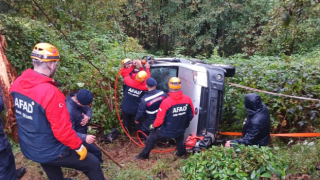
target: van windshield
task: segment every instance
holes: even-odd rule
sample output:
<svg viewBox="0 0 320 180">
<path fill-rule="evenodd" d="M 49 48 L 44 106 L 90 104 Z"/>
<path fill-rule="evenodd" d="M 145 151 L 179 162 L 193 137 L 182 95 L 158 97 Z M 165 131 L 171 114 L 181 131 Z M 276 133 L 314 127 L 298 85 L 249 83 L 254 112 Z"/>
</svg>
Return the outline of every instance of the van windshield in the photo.
<svg viewBox="0 0 320 180">
<path fill-rule="evenodd" d="M 150 71 L 151 73 L 151 77 L 155 79 L 157 82 L 157 89 L 160 90 L 165 91 L 163 92 L 168 93 L 169 91 L 168 82 L 171 77 L 178 77 L 178 67 L 174 67 L 170 66 L 172 67 L 151 67 Z"/>
</svg>

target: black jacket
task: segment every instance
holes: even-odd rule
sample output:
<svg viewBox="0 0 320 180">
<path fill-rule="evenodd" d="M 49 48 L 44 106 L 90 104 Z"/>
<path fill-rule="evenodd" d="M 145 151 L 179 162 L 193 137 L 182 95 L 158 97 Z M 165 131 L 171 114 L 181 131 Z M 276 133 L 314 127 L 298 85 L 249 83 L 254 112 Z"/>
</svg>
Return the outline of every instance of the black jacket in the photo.
<svg viewBox="0 0 320 180">
<path fill-rule="evenodd" d="M 142 125 L 144 128 L 145 129 L 149 129 L 149 126 L 153 123 L 156 118 L 159 107 L 161 103 L 164 99 L 168 97 L 168 95 L 164 92 L 163 91 L 154 89 L 155 90 L 149 91 L 148 90 L 141 100 L 140 105 L 139 103 L 138 111 L 135 117 L 135 120 L 139 121 L 143 117 L 145 117 L 145 120 Z"/>
<path fill-rule="evenodd" d="M 90 119 L 91 121 L 92 116 L 92 112 L 90 107 L 88 106 L 84 106 L 84 107 L 77 104 L 72 98 L 75 94 L 76 93 L 71 93 L 66 99 L 66 105 L 72 122 L 73 128 L 77 133 L 78 137 L 80 137 L 82 140 L 86 138 L 85 137 L 83 138 L 79 133 L 83 134 L 87 134 L 87 127 L 88 125 L 83 126 L 80 124 L 83 117 L 82 113 L 86 114 Z"/>
<path fill-rule="evenodd" d="M 3 127 L 1 117 L 0 120 L 0 151 L 2 151 L 5 147 L 10 146 L 10 145 L 8 141 Z M 4 109 L 4 104 L 3 99 L 1 95 L 1 88 L 0 91 L 0 114 Z"/>
<path fill-rule="evenodd" d="M 245 105 L 248 115 L 244 123 L 242 131 L 242 138 L 240 139 L 232 140 L 230 143 L 231 146 L 235 145 L 234 143 L 248 145 L 253 145 L 264 146 L 268 145 L 268 144 L 270 140 L 270 115 L 268 109 L 264 103 L 262 103 L 260 96 L 256 94 L 252 93 L 246 95 L 245 100 Z"/>
</svg>

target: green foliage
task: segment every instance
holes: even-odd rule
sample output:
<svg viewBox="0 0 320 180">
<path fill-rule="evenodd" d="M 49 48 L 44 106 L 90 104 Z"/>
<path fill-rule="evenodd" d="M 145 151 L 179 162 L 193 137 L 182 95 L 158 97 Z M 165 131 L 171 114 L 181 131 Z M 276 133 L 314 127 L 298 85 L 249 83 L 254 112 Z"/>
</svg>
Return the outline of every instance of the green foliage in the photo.
<svg viewBox="0 0 320 180">
<path fill-rule="evenodd" d="M 211 56 L 213 48 L 219 48 L 219 53 L 223 56 L 227 56 L 239 53 L 273 55 L 278 55 L 284 53 L 289 54 L 301 52 L 305 52 L 316 45 L 319 45 L 320 31 L 320 23 L 319 19 L 320 7 L 319 3 L 315 0 L 307 1 L 299 1 L 295 0 L 285 1 L 251 0 L 231 1 L 217 0 L 213 1 L 193 0 L 177 1 L 179 0 L 154 1 L 128 1 L 124 3 L 125 10 L 121 11 L 124 17 L 123 22 L 126 28 L 125 32 L 129 35 L 139 38 L 141 42 L 148 48 L 163 49 L 165 54 L 175 54 L 175 50 L 185 55 L 194 56 L 201 55 L 207 57 Z"/>
<path fill-rule="evenodd" d="M 281 57 L 271 56 L 253 56 L 247 57 L 243 55 L 237 55 L 226 58 L 221 58 L 215 55 L 206 61 L 212 63 L 219 63 L 230 64 L 236 66 L 236 75 L 226 81 L 231 82 L 249 87 L 282 94 L 298 96 L 319 99 L 320 82 L 319 80 L 320 76 L 319 72 L 320 68 L 320 51 L 316 50 L 311 53 L 300 55 L 285 56 Z M 320 122 L 319 102 L 294 99 L 265 94 L 263 93 L 258 93 L 262 98 L 263 101 L 268 107 L 271 117 L 272 128 L 274 132 L 305 132 L 312 131 L 311 126 L 316 127 Z M 235 120 L 242 121 L 246 116 L 246 111 L 244 107 L 244 97 L 249 91 L 228 85 L 226 85 L 225 107 L 224 110 L 225 127 L 229 127 Z"/>
<path fill-rule="evenodd" d="M 320 34 L 320 6 L 317 0 L 304 1 L 292 0 L 285 1 L 251 0 L 230 1 L 218 0 L 212 1 L 196 0 L 165 0 L 161 1 L 123 0 L 99 0 L 93 1 L 67 0 L 63 1 L 45 0 L 36 0 L 57 27 L 65 32 L 70 32 L 80 30 L 85 31 L 93 27 L 100 31 L 107 31 L 112 30 L 121 34 L 123 32 L 129 36 L 137 38 L 144 47 L 166 54 L 174 55 L 177 50 L 182 54 L 195 57 L 196 56 L 210 57 L 214 48 L 218 49 L 221 56 L 225 57 L 238 53 L 272 55 L 278 55 L 284 53 L 288 55 L 295 53 L 308 52 L 315 46 L 319 46 Z M 46 18 L 31 0 L 5 0 L 11 7 L 8 13 L 46 22 Z M 123 35 L 116 38 L 123 40 Z"/>
<path fill-rule="evenodd" d="M 5 36 L 8 45 L 6 51 L 6 56 L 17 70 L 19 74 L 24 70 L 32 66 L 30 58 L 30 54 L 33 47 L 36 43 L 41 42 L 52 42 L 52 39 L 58 38 L 54 31 L 49 28 L 45 28 L 41 22 L 35 21 L 28 18 L 13 17 L 8 15 L 0 14 L 0 26 L 2 35 Z"/>
<path fill-rule="evenodd" d="M 247 179 L 258 179 L 262 177 L 271 178 L 271 176 L 275 176 L 284 179 L 286 175 L 288 166 L 285 161 L 277 156 L 277 151 L 268 147 L 264 147 L 250 146 L 246 147 L 243 145 L 233 148 L 229 148 L 219 147 L 215 146 L 208 150 L 193 155 L 187 160 L 186 165 L 181 168 L 181 175 L 186 179 L 225 179 L 223 180 L 240 179 L 242 180 Z"/>
<path fill-rule="evenodd" d="M 76 91 L 81 88 L 86 88 L 92 91 L 94 95 L 94 100 L 92 108 L 93 114 L 92 123 L 105 128 L 118 127 L 119 123 L 116 119 L 115 105 L 121 102 L 122 94 L 122 81 L 120 77 L 117 89 L 119 102 L 115 102 L 114 93 L 114 87 L 116 75 L 120 68 L 121 60 L 126 57 L 135 59 L 140 58 L 145 55 L 143 48 L 139 45 L 135 39 L 126 37 L 120 34 L 127 41 L 121 42 L 114 36 L 115 32 L 111 31 L 106 32 L 97 30 L 93 27 L 85 27 L 86 31 L 73 31 L 67 34 L 68 38 L 72 41 L 81 52 L 86 55 L 93 64 L 98 67 L 102 75 L 81 56 L 64 38 L 60 33 L 51 28 L 54 28 L 39 21 L 30 20 L 29 18 L 13 17 L 10 15 L 0 15 L 0 22 L 1 26 L 4 30 L 2 32 L 8 43 L 8 47 L 6 53 L 7 57 L 16 69 L 19 74 L 28 68 L 32 68 L 30 56 L 31 51 L 36 43 L 41 42 L 48 42 L 56 46 L 59 50 L 60 56 L 59 68 L 55 78 L 61 85 L 60 89 L 66 94 Z M 125 49 L 131 50 L 127 54 Z"/>
<path fill-rule="evenodd" d="M 279 156 L 281 156 L 281 158 L 285 160 L 289 167 L 288 172 L 292 173 L 293 174 L 307 174 L 311 175 L 311 179 L 318 179 L 320 174 L 320 172 L 316 169 L 319 169 L 320 153 L 320 145 L 319 140 L 315 140 L 309 139 L 303 142 L 299 143 L 296 144 L 288 148 L 282 148 L 280 152 L 279 151 Z"/>
<path fill-rule="evenodd" d="M 40 6 L 49 16 L 54 22 L 58 26 L 62 29 L 67 31 L 71 31 L 79 29 L 85 30 L 90 24 L 95 26 L 94 27 L 99 30 L 105 30 L 105 31 L 118 29 L 115 25 L 115 21 L 114 17 L 118 17 L 120 13 L 119 9 L 124 2 L 124 0 L 111 1 L 107 0 L 84 1 L 76 0 L 35 0 Z M 35 5 L 32 0 L 4 0 L 8 3 L 16 10 L 11 14 L 18 15 L 22 15 L 25 17 L 29 17 L 34 20 L 38 20 L 46 22 L 47 20 L 43 14 Z"/>
<path fill-rule="evenodd" d="M 255 49 L 258 54 L 269 55 L 280 55 L 284 53 L 287 55 L 290 55 L 294 53 L 301 53 L 308 52 L 314 49 L 315 46 L 319 46 L 320 36 L 320 4 L 317 0 L 303 1 L 293 0 L 288 1 L 273 1 L 273 6 L 268 15 L 268 23 L 263 26 L 263 30 L 260 36 L 255 38 L 257 43 Z"/>
</svg>

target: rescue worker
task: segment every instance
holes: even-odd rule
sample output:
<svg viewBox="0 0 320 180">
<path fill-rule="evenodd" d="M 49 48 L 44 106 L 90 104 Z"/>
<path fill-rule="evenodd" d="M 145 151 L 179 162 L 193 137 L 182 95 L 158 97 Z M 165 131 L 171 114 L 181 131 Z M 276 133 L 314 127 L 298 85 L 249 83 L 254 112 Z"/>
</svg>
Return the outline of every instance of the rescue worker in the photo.
<svg viewBox="0 0 320 180">
<path fill-rule="evenodd" d="M 162 101 L 156 119 L 152 125 L 150 125 L 150 129 L 156 128 L 156 130 L 148 136 L 145 147 L 139 155 L 135 156 L 136 159 L 148 159 L 150 152 L 154 147 L 155 143 L 159 140 L 165 138 L 175 138 L 177 146 L 177 152 L 174 154 L 179 157 L 183 156 L 185 153 L 184 138 L 184 134 L 187 127 L 189 127 L 190 122 L 193 118 L 195 113 L 192 101 L 188 96 L 183 94 L 181 90 L 181 83 L 180 79 L 176 77 L 171 77 L 168 83 L 170 92 L 168 93 L 169 97 Z"/>
<path fill-rule="evenodd" d="M 270 140 L 270 115 L 268 109 L 264 103 L 262 103 L 261 98 L 260 96 L 254 93 L 250 93 L 245 96 L 245 100 L 244 104 L 247 111 L 247 118 L 243 121 L 242 138 L 240 139 L 232 140 L 226 142 L 225 147 L 235 146 L 236 144 L 253 145 L 263 146 L 267 146 Z"/>
<path fill-rule="evenodd" d="M 71 93 L 66 99 L 66 104 L 68 111 L 70 115 L 73 126 L 73 129 L 77 132 L 78 138 L 79 136 L 82 140 L 84 145 L 90 153 L 94 154 L 97 157 L 101 164 L 103 163 L 102 157 L 102 153 L 100 149 L 96 147 L 93 143 L 95 141 L 96 137 L 92 135 L 87 135 L 88 124 L 91 120 L 92 116 L 92 112 L 90 107 L 89 104 L 91 104 L 93 100 L 93 95 L 89 90 L 85 89 L 81 89 L 76 93 Z"/>
<path fill-rule="evenodd" d="M 150 77 L 150 66 L 147 62 L 146 67 L 146 71 L 142 71 L 138 72 L 134 80 L 130 76 L 130 71 L 131 73 L 134 67 L 130 65 L 130 68 L 124 68 L 121 70 L 121 74 L 124 78 L 125 87 L 124 91 L 123 100 L 121 104 L 122 111 L 122 115 L 123 123 L 127 131 L 131 132 L 131 128 L 130 125 L 132 121 L 135 125 L 135 127 L 136 131 L 140 129 L 140 125 L 133 122 L 136 115 L 140 101 L 143 96 L 147 90 L 146 84 L 146 80 Z M 138 64 L 141 68 L 142 66 L 141 61 L 139 60 L 132 61 Z"/>
<path fill-rule="evenodd" d="M 16 168 L 14 156 L 12 152 L 10 143 L 9 143 L 3 127 L 1 117 L 0 119 L 0 179 L 3 180 L 17 180 L 23 176 L 26 172 L 25 168 L 24 167 L 20 167 L 20 168 L 16 170 Z M 4 104 L 3 99 L 1 95 L 1 87 L 0 90 L 0 114 L 4 109 Z"/>
<path fill-rule="evenodd" d="M 166 98 L 167 98 L 167 94 L 160 90 L 156 89 L 157 84 L 156 80 L 150 77 L 151 78 L 148 78 L 146 82 L 148 91 L 146 93 L 141 100 L 138 110 L 137 114 L 135 117 L 135 122 L 136 124 L 140 124 L 142 117 L 145 117 L 145 119 L 143 123 L 142 122 L 141 131 L 143 132 L 147 135 L 149 135 L 150 131 L 149 126 L 153 123 L 156 118 L 157 113 L 160 105 L 162 101 Z"/>
<path fill-rule="evenodd" d="M 138 61 L 136 60 L 132 61 L 131 59 L 127 58 L 126 58 L 122 60 L 121 65 L 122 63 L 122 68 L 125 69 L 129 69 L 130 67 L 130 70 L 132 66 L 134 66 L 132 71 L 129 74 L 132 79 L 135 79 L 136 76 L 139 71 L 143 71 L 144 69 L 141 65 L 140 69 L 137 69 L 136 67 L 136 63 L 132 63 Z M 125 82 L 123 85 L 123 93 L 125 90 Z M 122 77 L 124 78 L 123 75 Z"/>
<path fill-rule="evenodd" d="M 25 157 L 40 164 L 50 180 L 64 180 L 61 167 L 73 168 L 81 171 L 91 180 L 104 180 L 104 178 L 99 161 L 93 154 L 87 152 L 86 147 L 82 144 L 82 140 L 78 137 L 73 129 L 69 114 L 65 102 L 65 97 L 61 91 L 56 87 L 57 83 L 52 79 L 57 69 L 57 64 L 60 58 L 58 50 L 53 45 L 46 43 L 39 43 L 35 45 L 30 57 L 33 61 L 34 69 L 27 69 L 15 80 L 10 89 L 13 99 L 15 107 L 15 111 L 18 127 L 18 134 L 21 151 Z"/>
</svg>

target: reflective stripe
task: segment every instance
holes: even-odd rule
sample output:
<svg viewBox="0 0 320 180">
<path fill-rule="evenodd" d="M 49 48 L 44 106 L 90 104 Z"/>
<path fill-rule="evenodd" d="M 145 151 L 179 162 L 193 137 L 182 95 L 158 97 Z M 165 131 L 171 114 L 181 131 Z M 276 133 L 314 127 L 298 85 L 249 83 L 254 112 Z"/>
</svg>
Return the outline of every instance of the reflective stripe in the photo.
<svg viewBox="0 0 320 180">
<path fill-rule="evenodd" d="M 161 95 L 165 93 L 162 91 L 160 92 L 145 99 L 145 101 L 148 101 Z"/>
<path fill-rule="evenodd" d="M 146 113 L 151 114 L 156 114 L 158 111 L 159 110 L 151 111 L 146 110 Z"/>
<path fill-rule="evenodd" d="M 49 56 L 45 57 L 44 55 L 34 54 L 36 53 L 31 53 L 31 56 L 37 57 L 43 59 L 59 59 L 59 56 Z"/>
</svg>

